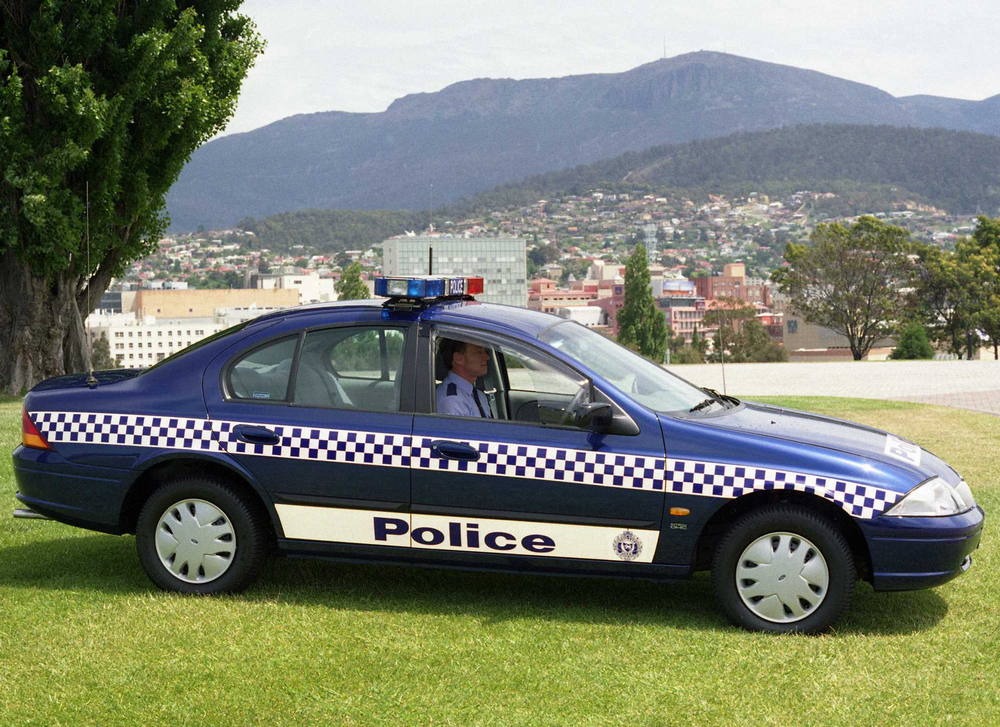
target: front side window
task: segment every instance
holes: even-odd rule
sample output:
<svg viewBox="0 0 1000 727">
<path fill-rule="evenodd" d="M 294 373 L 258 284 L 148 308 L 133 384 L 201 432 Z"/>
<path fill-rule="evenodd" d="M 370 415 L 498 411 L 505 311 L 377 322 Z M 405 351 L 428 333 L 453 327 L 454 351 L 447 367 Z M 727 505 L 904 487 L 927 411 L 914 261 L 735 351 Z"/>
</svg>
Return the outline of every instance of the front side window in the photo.
<svg viewBox="0 0 1000 727">
<path fill-rule="evenodd" d="M 359 327 L 330 329 L 310 332 L 306 336 L 299 362 L 293 402 L 301 405 L 388 412 L 399 411 L 405 332 L 400 328 Z"/>
<path fill-rule="evenodd" d="M 465 337 L 460 334 L 451 335 L 441 332 L 435 339 L 435 412 L 440 415 L 574 426 L 574 408 L 590 401 L 590 385 L 587 380 L 542 353 L 518 346 L 507 345 Z"/>
<path fill-rule="evenodd" d="M 232 367 L 229 374 L 229 389 L 234 398 L 264 401 L 284 401 L 287 397 L 291 368 L 297 342 L 297 336 L 293 336 L 259 347 L 241 357 Z"/>
</svg>

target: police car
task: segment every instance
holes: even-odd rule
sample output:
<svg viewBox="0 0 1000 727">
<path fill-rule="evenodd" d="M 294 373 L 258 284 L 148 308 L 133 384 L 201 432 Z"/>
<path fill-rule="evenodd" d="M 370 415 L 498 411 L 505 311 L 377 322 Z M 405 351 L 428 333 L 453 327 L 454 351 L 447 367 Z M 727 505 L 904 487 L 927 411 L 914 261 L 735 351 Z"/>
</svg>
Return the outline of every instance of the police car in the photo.
<svg viewBox="0 0 1000 727">
<path fill-rule="evenodd" d="M 880 590 L 918 589 L 942 584 L 968 569 L 981 536 L 984 514 L 960 474 L 922 447 L 881 431 L 831 418 L 747 402 L 697 387 L 576 323 L 531 310 L 477 302 L 481 278 L 378 278 L 378 299 L 302 307 L 261 316 L 198 343 L 148 369 L 61 376 L 38 384 L 23 401 L 23 443 L 12 454 L 22 517 L 44 517 L 109 534 L 135 533 L 139 560 L 157 587 L 187 593 L 238 591 L 253 583 L 270 553 L 360 561 L 594 576 L 682 579 L 709 568 L 720 607 L 735 624 L 756 630 L 818 632 L 828 628 L 845 611 L 859 577 Z"/>
</svg>

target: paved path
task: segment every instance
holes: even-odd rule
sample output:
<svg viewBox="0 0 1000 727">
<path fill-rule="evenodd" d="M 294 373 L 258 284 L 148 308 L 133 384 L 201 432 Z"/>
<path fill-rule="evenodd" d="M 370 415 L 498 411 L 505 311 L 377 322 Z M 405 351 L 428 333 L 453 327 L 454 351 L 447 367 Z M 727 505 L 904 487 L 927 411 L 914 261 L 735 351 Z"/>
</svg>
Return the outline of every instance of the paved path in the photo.
<svg viewBox="0 0 1000 727">
<path fill-rule="evenodd" d="M 725 368 L 727 392 L 742 396 L 789 395 L 810 395 L 884 399 L 935 404 L 984 412 L 1000 416 L 1000 362 L 992 360 L 972 361 L 918 361 L 728 364 Z M 717 364 L 670 366 L 670 370 L 693 383 L 723 391 L 722 365 Z"/>
</svg>

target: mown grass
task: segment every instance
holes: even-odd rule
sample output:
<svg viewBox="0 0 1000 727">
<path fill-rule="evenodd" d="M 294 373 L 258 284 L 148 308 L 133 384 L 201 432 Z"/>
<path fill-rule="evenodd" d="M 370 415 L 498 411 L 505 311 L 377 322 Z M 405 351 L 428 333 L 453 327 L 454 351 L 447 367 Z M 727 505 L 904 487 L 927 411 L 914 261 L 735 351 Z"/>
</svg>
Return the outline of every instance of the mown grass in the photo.
<svg viewBox="0 0 1000 727">
<path fill-rule="evenodd" d="M 729 626 L 715 607 L 705 575 L 680 584 L 565 579 L 358 566 L 274 558 L 255 587 L 235 598 L 186 598 L 155 591 L 141 570 L 130 537 L 105 536 L 49 522 L 14 520 L 7 515 L 16 505 L 9 453 L 19 439 L 19 404 L 0 404 L 0 625 L 0 724 L 614 724 L 837 725 L 996 724 L 1000 706 L 1000 590 L 996 586 L 998 550 L 991 519 L 970 573 L 937 590 L 879 595 L 860 583 L 852 606 L 834 632 L 820 637 L 776 637 L 741 632 Z M 828 399 L 770 400 L 861 421 L 913 438 L 949 461 L 965 475 L 986 511 L 997 514 L 1000 503 L 1000 417 L 919 405 Z"/>
</svg>

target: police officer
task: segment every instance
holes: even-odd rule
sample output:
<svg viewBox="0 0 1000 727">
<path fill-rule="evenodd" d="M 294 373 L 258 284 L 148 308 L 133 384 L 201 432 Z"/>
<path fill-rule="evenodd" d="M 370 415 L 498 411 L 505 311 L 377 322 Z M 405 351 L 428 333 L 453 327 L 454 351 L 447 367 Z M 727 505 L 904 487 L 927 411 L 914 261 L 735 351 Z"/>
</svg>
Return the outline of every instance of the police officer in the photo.
<svg viewBox="0 0 1000 727">
<path fill-rule="evenodd" d="M 455 416 L 493 418 L 485 393 L 475 388 L 475 382 L 478 377 L 486 375 L 489 363 L 489 349 L 479 345 L 451 339 L 441 339 L 439 352 L 449 372 L 442 382 L 436 387 L 436 408 L 438 413 Z"/>
</svg>

